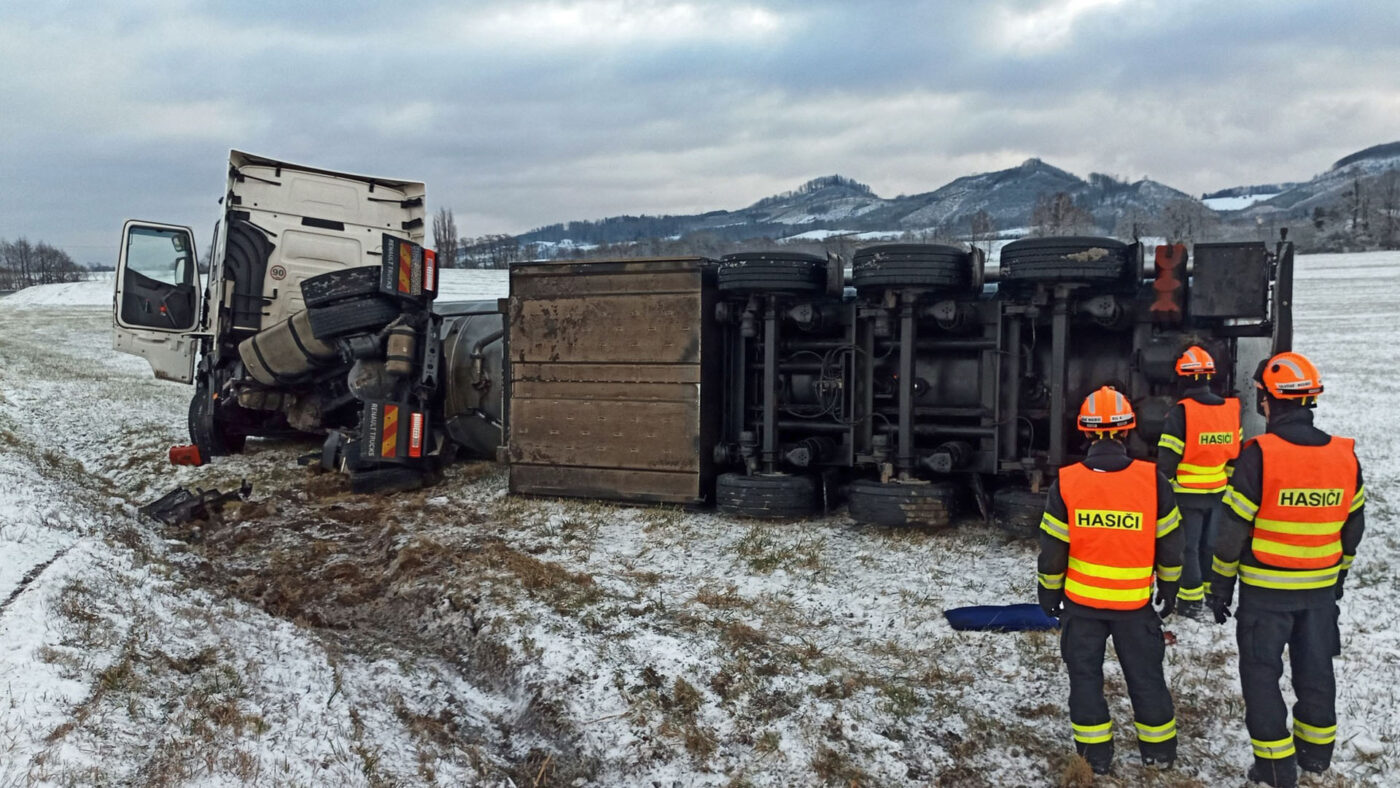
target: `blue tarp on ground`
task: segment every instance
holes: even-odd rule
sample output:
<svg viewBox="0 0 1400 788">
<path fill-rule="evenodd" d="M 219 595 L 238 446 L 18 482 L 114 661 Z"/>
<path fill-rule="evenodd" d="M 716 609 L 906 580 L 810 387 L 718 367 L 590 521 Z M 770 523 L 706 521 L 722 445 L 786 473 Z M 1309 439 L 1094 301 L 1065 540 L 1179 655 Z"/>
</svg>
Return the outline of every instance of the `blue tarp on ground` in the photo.
<svg viewBox="0 0 1400 788">
<path fill-rule="evenodd" d="M 955 630 L 964 631 L 998 631 L 1005 632 L 1050 630 L 1058 627 L 1058 621 L 1054 618 L 1047 616 L 1037 604 L 1014 604 L 1010 605 L 974 606 L 957 608 L 944 611 L 944 615 Z"/>
</svg>

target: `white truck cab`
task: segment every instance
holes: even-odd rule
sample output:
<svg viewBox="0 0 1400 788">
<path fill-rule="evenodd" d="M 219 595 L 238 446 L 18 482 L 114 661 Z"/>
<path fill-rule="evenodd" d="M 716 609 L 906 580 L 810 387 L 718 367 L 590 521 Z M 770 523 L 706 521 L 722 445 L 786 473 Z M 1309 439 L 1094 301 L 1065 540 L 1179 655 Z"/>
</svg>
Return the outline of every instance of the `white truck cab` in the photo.
<svg viewBox="0 0 1400 788">
<path fill-rule="evenodd" d="M 337 333 L 380 328 L 392 319 L 386 298 L 366 288 L 335 291 L 346 296 L 320 310 L 321 326 L 309 316 L 301 285 L 305 279 L 380 265 L 389 237 L 421 245 L 424 235 L 425 185 L 418 181 L 375 177 L 313 168 L 235 150 L 230 152 L 221 220 L 216 228 L 207 281 L 201 294 L 194 235 L 188 227 L 134 220 L 125 222 L 117 270 L 113 314 L 115 349 L 146 358 L 158 378 L 196 384 L 190 412 L 191 436 L 206 457 L 240 450 L 245 436 L 321 430 L 344 418 L 356 403 L 346 392 L 343 368 L 337 381 L 328 369 L 337 350 L 330 342 Z M 273 353 L 279 349 L 299 358 L 293 374 L 276 374 L 289 367 Z"/>
</svg>

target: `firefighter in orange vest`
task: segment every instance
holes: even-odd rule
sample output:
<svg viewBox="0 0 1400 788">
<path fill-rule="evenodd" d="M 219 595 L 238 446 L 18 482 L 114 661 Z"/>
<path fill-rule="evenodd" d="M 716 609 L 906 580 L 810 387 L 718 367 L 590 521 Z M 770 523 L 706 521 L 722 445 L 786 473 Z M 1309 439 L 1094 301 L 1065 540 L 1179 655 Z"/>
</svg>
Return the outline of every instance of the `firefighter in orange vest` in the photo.
<svg viewBox="0 0 1400 788">
<path fill-rule="evenodd" d="M 1170 768 L 1176 757 L 1176 726 L 1173 703 L 1163 675 L 1164 639 L 1160 617 L 1151 605 L 1154 568 L 1157 581 L 1157 599 L 1166 614 L 1175 606 L 1181 574 L 1182 540 L 1181 518 L 1169 482 L 1150 462 L 1130 459 L 1120 438 L 1136 424 L 1131 404 L 1122 394 L 1105 385 L 1086 398 L 1078 415 L 1078 428 L 1094 440 L 1083 462 L 1061 468 L 1058 480 L 1050 487 L 1041 526 L 1038 584 L 1039 602 L 1048 615 L 1061 617 L 1061 651 L 1070 679 L 1069 710 L 1076 750 L 1099 775 L 1111 772 L 1113 759 L 1112 721 L 1103 693 L 1103 666 L 1106 640 L 1111 634 L 1132 702 L 1140 754 L 1146 766 Z"/>
<path fill-rule="evenodd" d="M 1255 756 L 1248 778 L 1277 787 L 1297 785 L 1298 768 L 1317 774 L 1328 770 L 1337 733 L 1333 657 L 1340 652 L 1337 602 L 1342 598 L 1344 582 L 1364 531 L 1365 488 L 1352 439 L 1331 436 L 1313 426 L 1313 410 L 1323 387 L 1317 368 L 1301 354 L 1283 351 L 1264 363 L 1256 374 L 1258 406 L 1267 419 L 1267 432 L 1244 446 L 1223 499 L 1207 603 L 1219 624 L 1227 618 L 1237 577 L 1240 582 L 1239 606 L 1236 612 L 1240 672 L 1247 726 Z M 1292 708 L 1292 731 L 1280 687 L 1284 646 L 1288 647 L 1296 702 Z"/>
<path fill-rule="evenodd" d="M 1203 618 L 1205 596 L 1204 573 L 1210 570 L 1214 530 L 1213 515 L 1225 489 L 1232 463 L 1238 455 L 1241 443 L 1240 404 L 1237 398 L 1223 398 L 1210 390 L 1209 383 L 1215 372 L 1214 359 L 1204 348 L 1192 345 L 1176 362 L 1177 380 L 1183 384 L 1182 397 L 1167 414 L 1158 444 L 1157 468 L 1171 483 L 1182 514 L 1184 536 L 1183 571 L 1177 613 L 1190 618 Z"/>
</svg>

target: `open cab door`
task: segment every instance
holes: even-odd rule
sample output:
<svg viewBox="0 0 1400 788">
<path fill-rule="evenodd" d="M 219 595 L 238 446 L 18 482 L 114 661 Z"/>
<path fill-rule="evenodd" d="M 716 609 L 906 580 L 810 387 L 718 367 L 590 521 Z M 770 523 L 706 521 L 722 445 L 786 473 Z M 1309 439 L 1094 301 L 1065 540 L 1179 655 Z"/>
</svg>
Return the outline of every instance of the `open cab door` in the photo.
<svg viewBox="0 0 1400 788">
<path fill-rule="evenodd" d="M 186 227 L 130 220 L 125 223 L 115 281 L 114 320 L 114 349 L 146 358 L 158 378 L 188 383 L 192 381 L 197 341 L 191 334 L 199 323 L 197 256 L 192 232 Z"/>
</svg>

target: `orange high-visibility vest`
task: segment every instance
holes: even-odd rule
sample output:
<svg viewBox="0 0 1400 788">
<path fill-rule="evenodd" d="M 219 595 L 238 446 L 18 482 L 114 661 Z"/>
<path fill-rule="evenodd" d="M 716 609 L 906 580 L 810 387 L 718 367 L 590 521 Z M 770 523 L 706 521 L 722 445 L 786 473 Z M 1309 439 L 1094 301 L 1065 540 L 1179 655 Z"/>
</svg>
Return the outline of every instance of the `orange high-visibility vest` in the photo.
<svg viewBox="0 0 1400 788">
<path fill-rule="evenodd" d="M 1264 434 L 1256 439 L 1261 451 L 1263 472 L 1261 498 L 1255 519 L 1251 549 L 1256 559 L 1268 566 L 1290 569 L 1320 569 L 1336 566 L 1342 558 L 1341 530 L 1347 519 L 1355 495 L 1358 469 L 1353 439 L 1334 437 L 1324 446 L 1304 446 L 1291 443 L 1274 434 Z"/>
<path fill-rule="evenodd" d="M 1237 458 L 1240 450 L 1240 407 L 1238 398 L 1226 398 L 1222 405 L 1210 405 L 1188 398 L 1181 401 L 1185 414 L 1184 450 L 1176 471 L 1174 490 L 1198 493 L 1215 493 L 1223 491 L 1227 483 L 1226 464 Z"/>
<path fill-rule="evenodd" d="M 1155 554 L 1157 511 L 1157 470 L 1152 463 L 1135 460 L 1126 469 L 1113 472 L 1095 471 L 1081 463 L 1062 468 L 1059 475 L 1060 492 L 1068 510 L 1069 560 L 1065 583 L 1065 595 L 1076 603 L 1100 609 L 1132 610 L 1141 608 L 1150 601 Z"/>
</svg>

